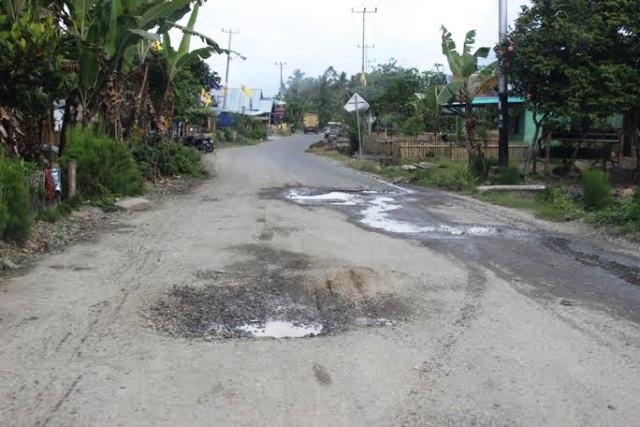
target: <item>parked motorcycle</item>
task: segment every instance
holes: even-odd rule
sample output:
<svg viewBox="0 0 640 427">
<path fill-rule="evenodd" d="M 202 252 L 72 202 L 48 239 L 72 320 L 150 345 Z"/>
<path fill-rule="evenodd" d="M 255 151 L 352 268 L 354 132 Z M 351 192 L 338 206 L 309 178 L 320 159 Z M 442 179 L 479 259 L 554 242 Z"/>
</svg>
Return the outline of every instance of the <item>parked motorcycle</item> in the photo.
<svg viewBox="0 0 640 427">
<path fill-rule="evenodd" d="M 200 137 L 188 136 L 183 139 L 183 143 L 185 146 L 192 147 L 202 152 L 206 153 L 210 153 L 214 151 L 214 146 L 211 137 Z"/>
</svg>

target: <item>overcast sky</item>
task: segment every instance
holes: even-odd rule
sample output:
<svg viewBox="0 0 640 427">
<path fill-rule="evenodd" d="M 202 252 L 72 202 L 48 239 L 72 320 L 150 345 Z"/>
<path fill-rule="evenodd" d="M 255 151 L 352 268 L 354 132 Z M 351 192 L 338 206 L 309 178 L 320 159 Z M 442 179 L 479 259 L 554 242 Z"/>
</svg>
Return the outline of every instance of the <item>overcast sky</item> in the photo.
<svg viewBox="0 0 640 427">
<path fill-rule="evenodd" d="M 361 65 L 361 52 L 357 47 L 361 44 L 362 15 L 352 13 L 352 7 L 357 10 L 378 8 L 377 13 L 368 15 L 366 45 L 376 45 L 368 53 L 368 58 L 376 63 L 383 63 L 394 57 L 403 66 L 429 70 L 436 63 L 447 64 L 441 52 L 440 26 L 444 25 L 452 32 L 457 44 L 461 46 L 466 30 L 477 29 L 477 46 L 494 46 L 498 36 L 498 0 L 391 0 L 363 1 L 325 0 L 321 1 L 301 0 L 208 0 L 201 9 L 196 28 L 226 46 L 228 36 L 220 31 L 223 27 L 240 33 L 233 36 L 232 49 L 247 57 L 246 61 L 236 58 L 231 61 L 229 83 L 231 87 L 248 86 L 262 89 L 268 97 L 277 92 L 279 85 L 279 69 L 274 62 L 286 62 L 284 69 L 284 81 L 297 68 L 312 76 L 320 75 L 330 64 L 339 71 L 345 71 L 350 75 L 359 72 Z M 509 24 L 513 22 L 523 4 L 527 4 L 529 0 L 508 0 Z M 221 55 L 208 59 L 208 63 L 224 78 L 226 56 Z M 192 48 L 200 43 L 194 40 Z"/>
</svg>

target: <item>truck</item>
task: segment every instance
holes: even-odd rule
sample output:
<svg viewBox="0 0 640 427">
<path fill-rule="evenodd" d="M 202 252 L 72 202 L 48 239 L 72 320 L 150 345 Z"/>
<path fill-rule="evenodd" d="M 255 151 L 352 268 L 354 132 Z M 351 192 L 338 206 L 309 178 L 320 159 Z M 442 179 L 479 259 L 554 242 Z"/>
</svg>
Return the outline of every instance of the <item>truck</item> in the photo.
<svg viewBox="0 0 640 427">
<path fill-rule="evenodd" d="M 305 134 L 313 132 L 314 133 L 319 133 L 319 118 L 318 114 L 314 113 L 305 113 L 303 116 L 303 130 Z"/>
</svg>

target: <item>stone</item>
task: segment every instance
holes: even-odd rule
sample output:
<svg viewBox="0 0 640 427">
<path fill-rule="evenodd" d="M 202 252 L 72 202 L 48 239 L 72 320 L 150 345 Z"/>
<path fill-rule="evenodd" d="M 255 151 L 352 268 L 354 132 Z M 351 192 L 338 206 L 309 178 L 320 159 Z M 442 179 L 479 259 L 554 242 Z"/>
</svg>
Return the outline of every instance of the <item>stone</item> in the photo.
<svg viewBox="0 0 640 427">
<path fill-rule="evenodd" d="M 7 257 L 3 257 L 0 263 L 0 264 L 3 270 L 15 270 L 19 268 L 19 266 L 10 259 Z"/>
<path fill-rule="evenodd" d="M 407 165 L 403 165 L 400 167 L 402 170 L 409 171 L 414 171 L 418 169 L 418 167 L 414 165 L 410 164 L 405 164 Z"/>
<path fill-rule="evenodd" d="M 428 169 L 432 167 L 432 165 L 426 162 L 419 162 L 421 163 L 417 163 L 415 166 L 420 169 Z"/>
<path fill-rule="evenodd" d="M 115 203 L 115 206 L 122 210 L 129 211 L 142 211 L 147 210 L 151 208 L 151 202 L 145 198 L 137 197 L 130 197 L 126 198 L 120 199 Z"/>
<path fill-rule="evenodd" d="M 637 189 L 632 188 L 630 187 L 631 188 L 626 188 L 621 190 L 620 195 L 623 197 L 628 198 L 632 198 L 635 196 Z"/>
</svg>

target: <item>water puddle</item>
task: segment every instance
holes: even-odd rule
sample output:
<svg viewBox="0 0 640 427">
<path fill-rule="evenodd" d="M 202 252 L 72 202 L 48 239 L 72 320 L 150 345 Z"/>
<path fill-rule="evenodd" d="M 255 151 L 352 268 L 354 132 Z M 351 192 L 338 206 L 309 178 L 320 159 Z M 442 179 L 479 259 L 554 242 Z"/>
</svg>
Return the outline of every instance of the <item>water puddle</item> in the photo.
<svg viewBox="0 0 640 427">
<path fill-rule="evenodd" d="M 246 332 L 257 338 L 265 337 L 276 338 L 296 338 L 311 337 L 319 335 L 323 331 L 323 326 L 320 324 L 294 324 L 293 322 L 278 320 L 270 320 L 262 324 L 258 323 L 254 324 L 249 324 L 243 325 L 237 328 L 241 331 Z"/>
<path fill-rule="evenodd" d="M 315 193 L 310 189 L 293 189 L 284 194 L 286 198 L 296 203 L 306 205 L 318 205 L 351 206 L 359 208 L 360 223 L 368 227 L 392 233 L 403 234 L 421 234 L 434 233 L 452 236 L 491 236 L 500 233 L 496 227 L 458 224 L 420 224 L 399 219 L 392 213 L 404 208 L 403 204 L 411 203 L 411 200 L 403 199 L 407 192 L 394 192 L 382 193 L 368 190 L 362 191 L 343 191 L 333 190 L 326 192 Z"/>
</svg>

